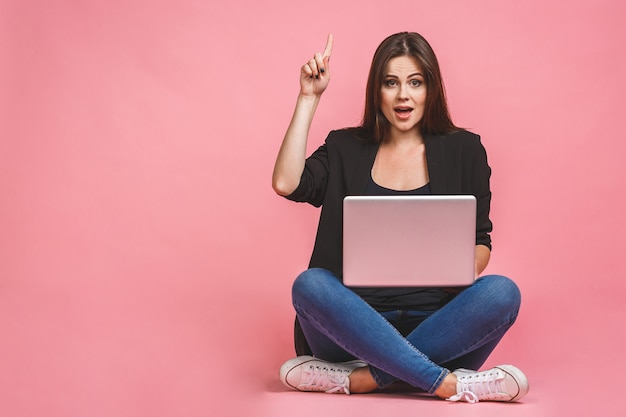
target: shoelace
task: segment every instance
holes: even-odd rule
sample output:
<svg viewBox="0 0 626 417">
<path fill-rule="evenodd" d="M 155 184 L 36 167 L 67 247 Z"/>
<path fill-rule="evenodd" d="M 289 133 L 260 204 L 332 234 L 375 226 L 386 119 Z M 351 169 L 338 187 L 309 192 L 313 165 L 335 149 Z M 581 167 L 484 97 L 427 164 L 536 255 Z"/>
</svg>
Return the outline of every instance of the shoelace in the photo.
<svg viewBox="0 0 626 417">
<path fill-rule="evenodd" d="M 307 390 L 323 391 L 327 393 L 338 393 L 342 391 L 346 394 L 350 394 L 349 389 L 349 371 L 345 370 L 311 365 L 304 371 L 304 375 L 299 386 Z"/>
<path fill-rule="evenodd" d="M 479 399 L 477 395 L 470 391 L 463 391 L 461 392 L 448 398 L 447 401 L 465 401 L 469 403 L 475 403 L 479 402 Z"/>
<path fill-rule="evenodd" d="M 500 372 L 496 371 L 495 372 L 483 373 L 478 373 L 459 377 L 458 382 L 461 386 L 460 392 L 447 399 L 450 401 L 465 401 L 469 403 L 478 403 L 481 396 L 484 399 L 493 399 L 501 395 L 502 391 L 502 383 L 505 377 Z"/>
</svg>

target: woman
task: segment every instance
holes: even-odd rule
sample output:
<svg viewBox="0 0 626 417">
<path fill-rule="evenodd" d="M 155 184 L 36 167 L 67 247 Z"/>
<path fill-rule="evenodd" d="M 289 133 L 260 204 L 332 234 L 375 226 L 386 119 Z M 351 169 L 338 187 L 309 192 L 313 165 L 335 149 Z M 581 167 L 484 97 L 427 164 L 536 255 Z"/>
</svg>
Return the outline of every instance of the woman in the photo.
<svg viewBox="0 0 626 417">
<path fill-rule="evenodd" d="M 528 381 L 520 369 L 506 364 L 480 373 L 469 369 L 479 369 L 516 318 L 520 303 L 520 292 L 509 278 L 493 275 L 479 277 L 489 261 L 491 246 L 489 213 L 491 194 L 489 186 L 490 171 L 485 151 L 478 136 L 455 126 L 450 119 L 437 59 L 428 42 L 420 34 L 403 32 L 393 35 L 384 40 L 375 52 L 367 84 L 364 118 L 360 127 L 331 132 L 323 145 L 307 158 L 305 153 L 309 129 L 319 101 L 330 80 L 329 62 L 334 38 L 329 35 L 324 53 L 317 53 L 300 70 L 300 91 L 293 116 L 278 154 L 273 175 L 273 190 L 289 199 L 322 207 L 315 245 L 308 270 L 297 278 L 293 286 L 293 303 L 297 314 L 296 331 L 296 350 L 299 356 L 281 366 L 280 377 L 284 384 L 296 390 L 350 393 L 365 393 L 380 389 L 396 381 L 403 381 L 441 398 L 456 401 L 518 401 L 528 392 Z M 471 194 L 477 198 L 477 220 L 475 262 L 476 282 L 469 287 L 456 289 L 434 288 L 347 288 L 342 283 L 342 201 L 346 195 L 378 195 L 382 194 Z"/>
</svg>

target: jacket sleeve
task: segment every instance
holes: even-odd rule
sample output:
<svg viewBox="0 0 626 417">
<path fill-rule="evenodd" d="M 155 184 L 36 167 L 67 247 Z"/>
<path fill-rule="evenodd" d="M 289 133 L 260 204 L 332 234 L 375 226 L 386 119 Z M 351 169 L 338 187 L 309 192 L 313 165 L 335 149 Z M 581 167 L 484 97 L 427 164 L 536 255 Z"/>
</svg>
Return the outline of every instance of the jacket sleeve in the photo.
<svg viewBox="0 0 626 417">
<path fill-rule="evenodd" d="M 298 202 L 306 202 L 316 207 L 320 207 L 322 205 L 328 181 L 329 171 L 329 164 L 327 146 L 326 143 L 321 146 L 306 159 L 304 169 L 298 187 L 290 195 L 286 196 L 287 199 Z"/>
<path fill-rule="evenodd" d="M 490 183 L 491 169 L 488 164 L 486 151 L 483 145 L 478 141 L 473 153 L 474 155 L 471 167 L 472 171 L 471 176 L 473 193 L 477 200 L 476 237 L 476 244 L 486 245 L 490 250 L 492 248 L 490 234 L 493 228 L 492 223 L 489 216 L 490 212 L 491 196 Z"/>
</svg>

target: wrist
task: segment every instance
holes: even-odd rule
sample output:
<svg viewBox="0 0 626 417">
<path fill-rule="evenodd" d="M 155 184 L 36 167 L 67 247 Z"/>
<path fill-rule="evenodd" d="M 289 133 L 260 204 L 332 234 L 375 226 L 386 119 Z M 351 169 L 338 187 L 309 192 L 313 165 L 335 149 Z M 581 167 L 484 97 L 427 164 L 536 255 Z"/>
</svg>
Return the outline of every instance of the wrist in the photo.
<svg viewBox="0 0 626 417">
<path fill-rule="evenodd" d="M 312 103 L 316 104 L 320 101 L 321 95 L 313 94 L 306 94 L 302 92 L 300 92 L 297 99 L 299 101 L 297 102 Z"/>
<path fill-rule="evenodd" d="M 311 119 L 316 110 L 320 100 L 320 96 L 311 95 L 307 95 L 300 93 L 297 100 L 296 105 L 296 113 L 301 115 L 308 114 Z"/>
</svg>

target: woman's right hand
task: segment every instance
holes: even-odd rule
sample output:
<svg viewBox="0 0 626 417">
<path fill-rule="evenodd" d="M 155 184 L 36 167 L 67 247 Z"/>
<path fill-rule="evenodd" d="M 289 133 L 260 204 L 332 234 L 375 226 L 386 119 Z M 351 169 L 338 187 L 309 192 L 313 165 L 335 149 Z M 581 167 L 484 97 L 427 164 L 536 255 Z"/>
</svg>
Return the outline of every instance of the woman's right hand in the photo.
<svg viewBox="0 0 626 417">
<path fill-rule="evenodd" d="M 302 66 L 300 77 L 301 95 L 312 97 L 320 97 L 327 87 L 330 79 L 329 61 L 333 45 L 333 35 L 329 33 L 324 51 L 323 53 L 317 52 L 312 59 Z"/>
</svg>

